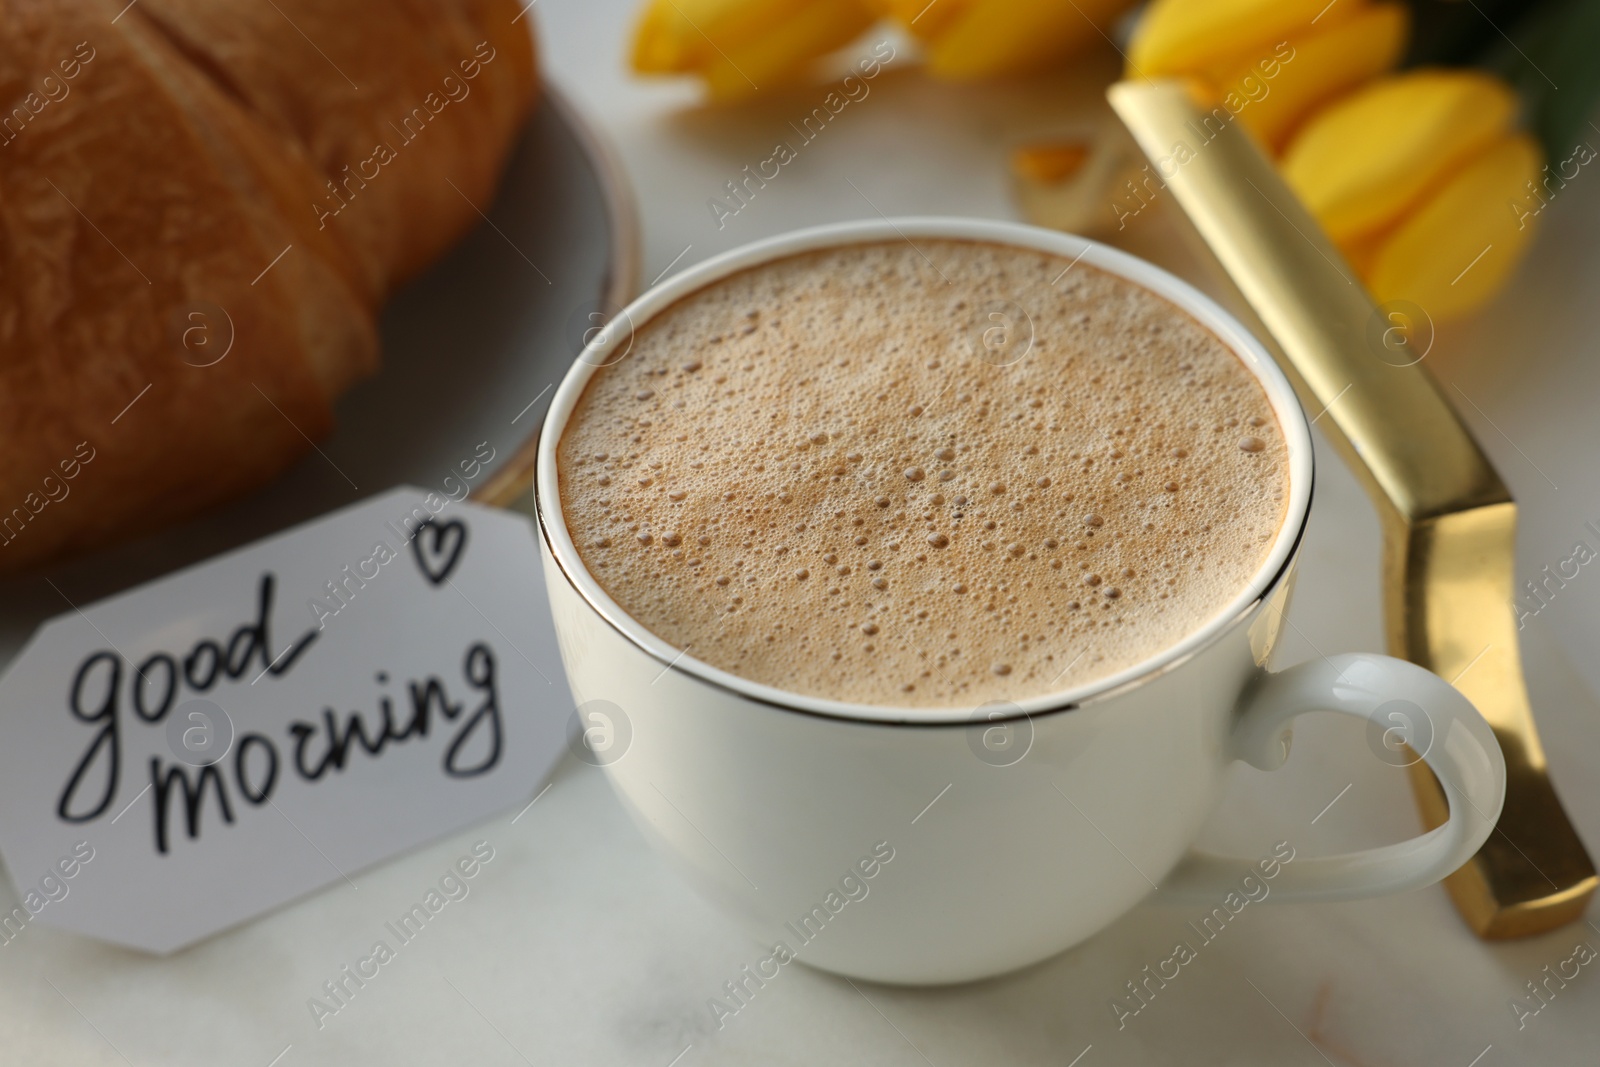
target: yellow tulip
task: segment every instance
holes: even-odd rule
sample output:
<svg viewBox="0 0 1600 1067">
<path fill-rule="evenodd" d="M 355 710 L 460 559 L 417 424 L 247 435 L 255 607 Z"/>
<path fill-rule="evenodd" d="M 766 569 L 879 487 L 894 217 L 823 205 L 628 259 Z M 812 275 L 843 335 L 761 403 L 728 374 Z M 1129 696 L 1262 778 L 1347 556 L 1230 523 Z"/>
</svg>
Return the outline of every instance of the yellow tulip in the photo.
<svg viewBox="0 0 1600 1067">
<path fill-rule="evenodd" d="M 1154 0 L 1140 20 L 1127 57 L 1132 75 L 1145 78 L 1175 75 L 1209 75 L 1214 84 L 1221 75 L 1261 54 L 1269 54 L 1273 46 L 1324 22 L 1336 22 L 1360 4 L 1360 0 L 1273 0 Z"/>
<path fill-rule="evenodd" d="M 1283 174 L 1336 243 L 1343 246 L 1392 225 L 1447 176 L 1509 133 L 1517 100 L 1507 84 L 1487 74 L 1462 70 L 1423 70 L 1381 80 L 1338 101 L 1315 115 L 1293 139 L 1283 158 Z"/>
<path fill-rule="evenodd" d="M 1380 233 L 1362 239 L 1348 242 L 1340 246 L 1340 250 L 1349 266 L 1363 279 L 1370 277 L 1373 266 L 1388 234 Z"/>
<path fill-rule="evenodd" d="M 1279 64 L 1277 76 L 1266 81 L 1258 59 L 1241 65 L 1224 77 L 1222 90 L 1251 101 L 1237 116 L 1270 150 L 1279 151 L 1297 124 L 1315 108 L 1393 68 L 1403 55 L 1409 31 L 1409 10 L 1399 3 L 1381 3 L 1356 11 L 1353 16 L 1305 34 L 1290 36 L 1291 57 Z M 1264 84 L 1265 95 L 1255 96 Z"/>
<path fill-rule="evenodd" d="M 925 41 L 937 39 L 957 17 L 971 6 L 973 0 L 876 0 L 882 13 L 898 21 L 906 30 L 919 39 Z"/>
<path fill-rule="evenodd" d="M 1498 291 L 1520 259 L 1534 233 L 1533 218 L 1520 216 L 1511 206 L 1541 174 L 1544 156 L 1536 142 L 1524 133 L 1504 138 L 1448 178 L 1443 186 L 1381 242 L 1362 273 L 1369 289 L 1380 302 L 1403 298 L 1421 306 L 1435 321 L 1455 317 L 1481 304 Z"/>
<path fill-rule="evenodd" d="M 849 43 L 877 20 L 877 8 L 866 0 L 650 0 L 641 14 L 635 31 L 631 60 L 635 72 L 653 74 L 699 73 L 713 99 L 731 99 L 751 95 L 760 88 L 790 82 L 802 75 L 812 61 Z"/>
<path fill-rule="evenodd" d="M 981 80 L 1040 67 L 1106 38 L 1106 30 L 1134 0 L 931 0 L 877 0 L 885 14 L 892 16 L 925 45 L 926 67 L 934 77 L 955 81 Z"/>
<path fill-rule="evenodd" d="M 1091 146 L 1083 140 L 1037 142 L 1019 146 L 1012 151 L 1011 170 L 1020 179 L 1041 185 L 1055 185 L 1070 179 L 1080 171 L 1090 155 Z"/>
<path fill-rule="evenodd" d="M 1212 97 L 1271 150 L 1280 153 L 1283 174 L 1379 301 L 1406 299 L 1421 305 L 1436 321 L 1455 317 L 1483 303 L 1501 287 L 1527 247 L 1542 199 L 1523 207 L 1524 191 L 1539 188 L 1543 158 L 1534 139 L 1512 129 L 1518 102 L 1509 85 L 1483 72 L 1423 69 L 1385 78 L 1404 54 L 1411 24 L 1407 6 L 1386 0 L 1153 0 L 1136 27 L 1127 58 L 1127 76 L 1189 78 L 1203 98 Z M 1118 218 L 1107 219 L 1108 187 L 1128 173 L 1110 151 L 1089 151 L 1076 141 L 1027 144 L 1012 151 L 1011 167 L 1016 195 L 1026 217 L 1043 225 L 1079 230 L 1119 230 L 1132 213 L 1114 206 Z"/>
<path fill-rule="evenodd" d="M 1409 12 L 1401 3 L 1342 0 L 1301 3 L 1296 0 L 1157 0 L 1139 23 L 1131 47 L 1127 70 L 1132 77 L 1189 76 L 1208 84 L 1248 128 L 1271 150 L 1278 151 L 1294 128 L 1314 107 L 1394 67 L 1403 53 L 1409 29 Z"/>
<path fill-rule="evenodd" d="M 1106 39 L 1103 32 L 1131 3 L 1124 0 L 970 0 L 927 47 L 926 64 L 931 75 L 951 81 L 973 81 L 1037 68 Z"/>
<path fill-rule="evenodd" d="M 1084 131 L 1080 136 L 1018 145 L 1012 151 L 1010 161 L 1014 193 L 1023 216 L 1035 224 L 1081 234 L 1112 235 L 1122 226 L 1119 214 L 1127 214 L 1115 192 L 1131 176 L 1137 176 L 1142 157 L 1129 139 L 1096 131 Z"/>
<path fill-rule="evenodd" d="M 715 39 L 732 45 L 758 36 L 766 22 L 778 20 L 803 6 L 803 0 L 764 4 L 741 0 L 683 0 L 652 0 L 641 11 L 633 38 L 632 67 L 638 73 L 684 73 L 698 69 L 716 50 Z"/>
</svg>

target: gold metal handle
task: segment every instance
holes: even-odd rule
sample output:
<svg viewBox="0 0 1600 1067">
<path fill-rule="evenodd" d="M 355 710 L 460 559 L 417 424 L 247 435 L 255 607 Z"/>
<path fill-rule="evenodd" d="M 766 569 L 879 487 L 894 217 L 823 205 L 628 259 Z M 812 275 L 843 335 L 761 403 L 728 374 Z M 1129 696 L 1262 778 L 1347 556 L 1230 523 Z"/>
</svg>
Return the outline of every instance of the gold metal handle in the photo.
<svg viewBox="0 0 1600 1067">
<path fill-rule="evenodd" d="M 1248 134 L 1194 84 L 1166 80 L 1118 83 L 1109 90 L 1110 102 L 1275 342 L 1305 404 L 1326 412 L 1319 420 L 1366 486 L 1381 515 L 1385 541 L 1385 612 L 1389 650 L 1454 682 L 1492 724 L 1508 765 L 1507 797 L 1497 830 L 1472 860 L 1445 883 L 1471 929 L 1487 939 L 1539 933 L 1579 918 L 1598 883 L 1595 868 L 1553 790 L 1524 686 L 1511 605 L 1516 511 L 1509 492 L 1433 379 L 1419 364 L 1397 365 L 1384 341 L 1392 323 Z M 1444 797 L 1431 772 L 1419 760 L 1411 779 L 1425 823 L 1438 826 L 1446 816 Z"/>
</svg>

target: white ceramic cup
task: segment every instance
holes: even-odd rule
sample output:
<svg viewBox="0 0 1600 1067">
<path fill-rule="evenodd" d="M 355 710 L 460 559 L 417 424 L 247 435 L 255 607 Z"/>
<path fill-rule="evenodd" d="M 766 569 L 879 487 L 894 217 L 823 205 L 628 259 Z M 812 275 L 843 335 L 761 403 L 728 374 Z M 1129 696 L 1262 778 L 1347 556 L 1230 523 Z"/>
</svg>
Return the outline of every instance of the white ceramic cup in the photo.
<svg viewBox="0 0 1600 1067">
<path fill-rule="evenodd" d="M 834 224 L 765 240 L 700 263 L 647 292 L 601 330 L 562 382 L 544 423 L 534 476 L 542 550 L 556 629 L 587 745 L 645 834 L 703 894 L 734 916 L 769 952 L 751 973 L 771 978 L 790 959 L 869 980 L 924 984 L 977 979 L 1042 960 L 1097 932 L 1154 891 L 1207 902 L 1229 914 L 1243 898 L 1290 902 L 1356 899 L 1430 885 L 1460 867 L 1490 835 L 1504 797 L 1504 760 L 1489 726 L 1463 696 L 1435 675 L 1401 660 L 1365 653 L 1322 658 L 1271 674 L 1264 667 L 1281 624 L 1311 497 L 1313 456 L 1307 420 L 1283 374 L 1258 342 L 1221 308 L 1184 282 L 1136 258 L 1075 236 L 1013 224 L 943 217 Z M 683 296 L 754 264 L 824 247 L 926 238 L 970 239 L 1047 252 L 1127 278 L 1183 308 L 1235 351 L 1264 386 L 1288 442 L 1290 489 L 1285 522 L 1261 568 L 1226 608 L 1189 636 L 1140 665 L 1080 687 L 1011 705 L 1004 711 L 855 705 L 790 693 L 723 672 L 664 642 L 628 616 L 586 570 L 563 522 L 555 448 L 587 382 L 600 367 L 625 359 L 636 329 Z M 1451 817 L 1436 829 L 1401 843 L 1323 859 L 1294 854 L 1294 842 L 1261 857 L 1223 857 L 1190 850 L 1236 758 L 1268 770 L 1284 763 L 1294 718 L 1317 709 L 1366 718 L 1374 751 L 1395 763 L 1424 758 L 1445 787 Z"/>
</svg>

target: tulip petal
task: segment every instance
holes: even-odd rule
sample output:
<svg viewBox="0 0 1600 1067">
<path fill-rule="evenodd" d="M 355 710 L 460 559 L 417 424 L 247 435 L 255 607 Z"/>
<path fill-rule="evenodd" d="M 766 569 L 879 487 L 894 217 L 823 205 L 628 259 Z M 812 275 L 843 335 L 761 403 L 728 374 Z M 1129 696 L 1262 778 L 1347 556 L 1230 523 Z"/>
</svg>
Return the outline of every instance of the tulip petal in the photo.
<svg viewBox="0 0 1600 1067">
<path fill-rule="evenodd" d="M 923 41 L 938 39 L 971 5 L 971 0 L 874 0 L 883 13 L 895 19 L 909 32 Z"/>
<path fill-rule="evenodd" d="M 1132 41 L 1128 59 L 1130 75 L 1147 78 L 1178 74 L 1214 75 L 1238 67 L 1240 58 L 1270 52 L 1273 46 L 1313 27 L 1323 28 L 1344 19 L 1366 5 L 1362 0 L 1229 0 L 1154 0 L 1139 22 Z"/>
<path fill-rule="evenodd" d="M 811 0 L 649 0 L 636 23 L 631 60 L 634 71 L 641 73 L 685 73 L 700 67 L 716 56 L 719 50 L 737 49 L 808 6 Z"/>
<path fill-rule="evenodd" d="M 1282 161 L 1283 174 L 1336 243 L 1341 244 L 1389 226 L 1430 190 L 1435 189 L 1455 170 L 1506 134 L 1516 110 L 1516 98 L 1507 84 L 1487 74 L 1463 70 L 1423 70 L 1379 80 L 1334 103 L 1312 117 L 1291 142 Z"/>
<path fill-rule="evenodd" d="M 1223 82 L 1224 89 L 1252 102 L 1238 114 L 1241 122 L 1272 150 L 1280 151 L 1295 126 L 1316 107 L 1396 66 L 1404 51 L 1409 25 L 1409 10 L 1399 3 L 1380 3 L 1357 12 L 1353 17 L 1291 40 L 1288 61 L 1266 56 L 1256 62 L 1246 64 Z"/>
<path fill-rule="evenodd" d="M 724 101 L 748 97 L 759 89 L 790 83 L 803 74 L 814 59 L 847 45 L 877 20 L 877 13 L 861 0 L 807 0 L 797 8 L 766 24 L 761 35 L 718 51 L 699 68 L 712 99 Z"/>
<path fill-rule="evenodd" d="M 1131 4 L 1128 0 L 972 0 L 928 47 L 925 66 L 934 77 L 958 81 L 978 80 L 1037 67 L 1104 38 L 1102 30 Z"/>
<path fill-rule="evenodd" d="M 1532 137 L 1520 133 L 1503 139 L 1462 168 L 1443 188 L 1397 228 L 1377 253 L 1367 271 L 1367 285 L 1379 302 L 1402 298 L 1418 304 L 1436 321 L 1456 317 L 1484 303 L 1500 289 L 1521 258 L 1534 232 L 1534 216 L 1516 211 L 1512 205 L 1522 199 L 1528 183 L 1538 181 L 1543 164 L 1542 151 Z"/>
<path fill-rule="evenodd" d="M 1012 151 L 1011 166 L 1013 174 L 1024 180 L 1043 185 L 1059 184 L 1077 174 L 1089 158 L 1091 145 L 1082 140 L 1035 142 L 1019 146 Z"/>
<path fill-rule="evenodd" d="M 1012 159 L 1013 191 L 1024 219 L 1033 224 L 1075 233 L 1108 235 L 1125 227 L 1127 219 L 1142 212 L 1142 201 L 1131 190 L 1139 187 L 1134 182 L 1145 177 L 1143 156 L 1129 140 L 1119 134 L 1096 133 L 1090 140 L 1038 144 L 1017 150 Z"/>
</svg>

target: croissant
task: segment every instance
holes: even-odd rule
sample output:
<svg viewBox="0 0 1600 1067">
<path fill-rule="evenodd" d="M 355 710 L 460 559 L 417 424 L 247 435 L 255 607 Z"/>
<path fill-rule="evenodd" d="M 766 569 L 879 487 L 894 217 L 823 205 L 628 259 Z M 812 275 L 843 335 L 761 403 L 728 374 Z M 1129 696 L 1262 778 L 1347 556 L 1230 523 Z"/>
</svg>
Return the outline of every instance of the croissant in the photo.
<svg viewBox="0 0 1600 1067">
<path fill-rule="evenodd" d="M 384 299 L 478 222 L 538 90 L 533 41 L 521 4 L 500 0 L 0 0 L 0 339 L 0 572 L 10 572 L 174 523 L 271 480 L 331 429 L 333 400 L 378 365 L 376 315 Z"/>
</svg>

